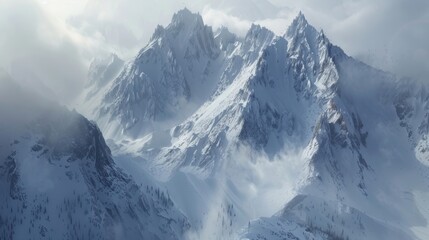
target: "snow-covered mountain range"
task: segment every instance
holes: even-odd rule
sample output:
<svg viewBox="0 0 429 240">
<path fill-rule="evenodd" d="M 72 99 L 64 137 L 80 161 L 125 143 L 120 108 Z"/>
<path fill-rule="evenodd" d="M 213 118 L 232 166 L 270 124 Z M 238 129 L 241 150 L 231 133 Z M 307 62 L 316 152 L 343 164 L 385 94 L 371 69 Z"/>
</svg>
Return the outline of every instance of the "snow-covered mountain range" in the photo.
<svg viewBox="0 0 429 240">
<path fill-rule="evenodd" d="M 167 27 L 158 26 L 148 44 L 135 57 L 126 63 L 114 54 L 91 64 L 88 84 L 77 104 L 77 110 L 96 123 L 100 128 L 77 113 L 64 110 L 44 110 L 42 118 L 36 118 L 24 132 L 11 138 L 1 162 L 1 189 L 11 194 L 3 196 L 0 234 L 7 239 L 9 233 L 25 235 L 38 232 L 37 239 L 47 236 L 58 238 L 99 238 L 227 239 L 427 239 L 429 235 L 429 154 L 429 93 L 425 84 L 398 78 L 391 74 L 371 67 L 350 57 L 340 48 L 332 44 L 323 32 L 310 25 L 301 12 L 280 37 L 264 27 L 252 25 L 245 37 L 239 37 L 224 28 L 215 31 L 205 25 L 201 16 L 184 9 L 174 15 Z M 44 171 L 33 173 L 34 164 Z M 60 186 L 70 187 L 65 192 Z M 38 193 L 37 186 L 44 186 Z M 108 139 L 106 144 L 101 133 Z"/>
</svg>

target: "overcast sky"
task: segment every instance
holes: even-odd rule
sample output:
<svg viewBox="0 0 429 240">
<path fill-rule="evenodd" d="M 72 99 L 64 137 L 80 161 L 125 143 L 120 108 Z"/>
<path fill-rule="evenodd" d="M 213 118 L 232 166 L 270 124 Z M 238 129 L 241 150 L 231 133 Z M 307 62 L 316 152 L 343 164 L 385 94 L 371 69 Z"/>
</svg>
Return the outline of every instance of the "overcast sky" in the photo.
<svg viewBox="0 0 429 240">
<path fill-rule="evenodd" d="M 323 29 L 332 42 L 345 50 L 348 54 L 375 66 L 400 75 L 406 75 L 427 81 L 429 72 L 429 40 L 429 0 L 324 0 L 201 0 L 12 0 L 0 0 L 0 67 L 6 70 L 21 81 L 53 96 L 60 96 L 66 103 L 78 94 L 85 81 L 87 66 L 92 58 L 113 51 L 127 60 L 146 44 L 157 24 L 167 25 L 173 13 L 185 6 L 194 11 L 202 13 L 205 23 L 215 28 L 224 25 L 239 35 L 244 35 L 253 21 L 269 28 L 278 34 L 284 33 L 288 25 L 300 10 L 304 13 L 310 23 L 319 29 Z"/>
</svg>

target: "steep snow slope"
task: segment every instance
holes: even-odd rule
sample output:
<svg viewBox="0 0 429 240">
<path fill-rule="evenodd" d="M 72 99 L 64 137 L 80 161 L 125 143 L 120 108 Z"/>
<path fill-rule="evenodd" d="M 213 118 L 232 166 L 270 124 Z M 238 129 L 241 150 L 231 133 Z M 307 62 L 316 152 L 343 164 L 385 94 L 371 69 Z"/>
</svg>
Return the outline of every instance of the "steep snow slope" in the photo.
<svg viewBox="0 0 429 240">
<path fill-rule="evenodd" d="M 168 239 L 182 239 L 185 231 L 189 229 L 188 221 L 175 207 L 168 194 L 153 186 L 138 185 L 118 168 L 113 161 L 110 150 L 97 126 L 75 112 L 71 112 L 51 103 L 47 103 L 32 97 L 15 85 L 7 83 L 6 87 L 2 84 L 2 97 L 7 96 L 9 103 L 0 105 L 3 113 L 7 107 L 16 110 L 8 111 L 10 115 L 2 117 L 0 155 L 0 189 L 1 193 L 0 218 L 0 239 Z M 15 128 L 11 133 L 7 134 L 7 128 Z"/>
</svg>

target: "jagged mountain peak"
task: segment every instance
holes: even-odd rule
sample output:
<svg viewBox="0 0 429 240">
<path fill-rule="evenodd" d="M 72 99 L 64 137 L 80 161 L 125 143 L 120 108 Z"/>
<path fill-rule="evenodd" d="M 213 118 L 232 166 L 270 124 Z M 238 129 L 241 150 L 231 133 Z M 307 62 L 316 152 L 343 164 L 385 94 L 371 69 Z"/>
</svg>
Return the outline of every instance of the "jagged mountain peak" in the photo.
<svg viewBox="0 0 429 240">
<path fill-rule="evenodd" d="M 232 44 L 237 41 L 237 36 L 233 33 L 231 33 L 227 27 L 223 26 L 217 30 L 215 34 L 215 39 L 219 46 L 223 51 L 227 50 L 228 46 L 231 44 Z"/>
<path fill-rule="evenodd" d="M 176 25 L 183 24 L 198 26 L 198 25 L 203 26 L 204 24 L 202 17 L 199 13 L 195 13 L 191 12 L 188 8 L 183 8 L 185 9 L 180 10 L 176 13 L 173 16 L 172 21 L 170 25 L 172 26 Z"/>
<path fill-rule="evenodd" d="M 301 45 L 305 45 L 305 48 L 310 48 L 311 51 L 314 52 L 316 51 L 315 47 L 317 46 L 319 42 L 329 43 L 323 31 L 317 31 L 315 27 L 308 23 L 303 13 L 301 11 L 297 17 L 293 20 L 291 24 L 288 28 L 284 36 L 290 43 L 291 49 L 297 50 L 297 47 Z"/>
<path fill-rule="evenodd" d="M 172 19 L 168 26 L 165 27 L 158 25 L 151 38 L 151 42 L 157 41 L 161 44 L 168 45 L 176 55 L 180 56 L 190 51 L 194 51 L 193 49 L 189 49 L 189 47 L 195 47 L 197 51 L 200 51 L 212 57 L 216 57 L 218 48 L 215 42 L 212 27 L 206 26 L 200 14 L 191 12 L 188 8 L 184 8 L 173 15 Z M 149 44 L 145 49 L 152 47 L 154 44 Z"/>
<path fill-rule="evenodd" d="M 158 42 L 158 44 L 165 45 L 178 57 L 189 57 L 188 54 L 196 54 L 198 58 L 202 53 L 212 58 L 216 57 L 219 49 L 215 41 L 213 31 L 211 27 L 205 25 L 201 15 L 198 13 L 192 13 L 189 9 L 184 8 L 173 15 L 172 19 L 168 26 L 165 27 L 158 25 L 154 33 L 148 46 L 141 51 L 143 51 L 154 46 L 154 41 Z"/>
<path fill-rule="evenodd" d="M 226 26 L 222 26 L 216 30 L 215 34 L 216 38 L 217 36 L 230 35 L 236 36 L 235 34 L 230 31 L 229 30 Z"/>
<path fill-rule="evenodd" d="M 161 25 L 157 25 L 157 27 L 156 27 L 154 32 L 150 40 L 151 42 L 162 37 L 163 36 L 165 32 L 165 28 Z"/>
<path fill-rule="evenodd" d="M 252 24 L 249 30 L 246 35 L 245 39 L 254 39 L 262 37 L 270 36 L 274 36 L 275 34 L 270 30 L 260 25 L 256 24 Z"/>
<path fill-rule="evenodd" d="M 173 39 L 170 42 L 177 44 L 181 44 L 189 42 L 194 36 L 203 35 L 208 35 L 205 40 L 209 41 L 209 38 L 214 36 L 208 36 L 213 34 L 211 27 L 206 26 L 203 20 L 201 15 L 198 13 L 192 13 L 188 8 L 184 8 L 173 15 L 171 22 L 165 27 L 158 25 L 153 34 L 150 41 L 164 40 Z"/>
<path fill-rule="evenodd" d="M 104 99 L 96 111 L 98 119 L 103 119 L 102 128 L 106 127 L 109 123 L 107 136 L 119 134 L 137 136 L 147 133 L 152 127 L 152 121 L 170 121 L 177 118 L 182 119 L 194 110 L 192 104 L 203 101 L 209 96 L 216 84 L 213 75 L 215 71 L 210 71 L 210 66 L 216 62 L 221 50 L 215 38 L 211 27 L 205 26 L 201 15 L 191 12 L 185 8 L 174 15 L 170 24 L 166 27 L 158 26 L 155 31 L 150 42 L 139 52 L 137 56 L 124 66 L 107 90 L 103 92 L 99 99 Z M 112 128 L 111 122 L 116 122 Z"/>
<path fill-rule="evenodd" d="M 288 28 L 284 36 L 289 42 L 289 52 L 299 52 L 306 51 L 307 53 L 318 54 L 318 52 L 328 51 L 333 46 L 326 35 L 323 29 L 319 31 L 312 25 L 309 23 L 302 12 L 299 13 Z"/>
<path fill-rule="evenodd" d="M 276 36 L 272 31 L 266 28 L 256 24 L 252 24 L 251 28 L 249 30 L 246 35 L 241 47 L 241 52 L 245 58 L 245 62 L 250 63 L 254 62 L 260 55 L 261 51 L 271 44 Z"/>
<path fill-rule="evenodd" d="M 118 55 L 114 53 L 110 53 L 109 55 L 103 58 L 95 58 L 91 63 L 89 67 L 88 74 L 88 87 L 95 84 L 98 88 L 102 87 L 115 77 L 118 73 L 121 67 L 123 66 L 124 62 Z"/>
<path fill-rule="evenodd" d="M 252 51 L 256 49 L 261 50 L 267 46 L 272 42 L 275 37 L 275 34 L 270 30 L 262 26 L 256 24 L 252 24 L 251 27 L 247 33 L 245 37 L 243 47 L 244 45 L 244 50 L 248 51 Z"/>
<path fill-rule="evenodd" d="M 297 34 L 297 33 L 305 31 L 316 31 L 314 27 L 311 25 L 310 25 L 302 12 L 298 12 L 300 13 L 294 19 L 291 24 L 288 28 L 286 34 L 286 36 L 290 37 Z"/>
<path fill-rule="evenodd" d="M 304 23 L 308 23 L 305 16 L 302 12 L 303 11 L 299 11 L 299 12 L 296 18 L 295 19 L 296 21 Z"/>
</svg>

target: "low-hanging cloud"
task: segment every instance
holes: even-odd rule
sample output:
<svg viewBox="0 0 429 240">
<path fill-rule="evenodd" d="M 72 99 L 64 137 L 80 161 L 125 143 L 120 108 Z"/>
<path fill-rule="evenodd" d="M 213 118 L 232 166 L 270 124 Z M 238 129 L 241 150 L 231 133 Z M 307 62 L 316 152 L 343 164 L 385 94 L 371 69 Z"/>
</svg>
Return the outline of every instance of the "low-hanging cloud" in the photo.
<svg viewBox="0 0 429 240">
<path fill-rule="evenodd" d="M 250 146 L 241 144 L 235 148 L 229 150 L 229 154 L 228 161 L 222 161 L 220 168 L 216 171 L 216 177 L 212 179 L 211 192 L 209 199 L 207 202 L 208 206 L 203 218 L 201 227 L 188 233 L 187 239 L 191 240 L 198 239 L 234 239 L 239 237 L 228 235 L 228 231 L 222 223 L 224 220 L 229 223 L 228 216 L 224 214 L 222 205 L 232 204 L 234 211 L 234 219 L 229 226 L 232 227 L 232 222 L 234 222 L 234 226 L 243 226 L 255 218 L 271 216 L 283 208 L 285 203 L 292 199 L 300 190 L 308 173 L 307 160 L 303 155 L 303 148 L 297 148 L 291 145 L 285 146 L 283 151 L 273 156 L 269 156 L 265 153 L 251 148 Z"/>
<path fill-rule="evenodd" d="M 67 102 L 77 94 L 86 78 L 86 63 L 81 55 L 82 47 L 65 29 L 41 9 L 39 3 L 31 0 L 19 0 L 9 1 L 1 0 L 0 9 L 0 30 L 3 34 L 0 38 L 0 66 L 10 74 L 23 85 L 51 97 Z"/>
<path fill-rule="evenodd" d="M 239 35 L 240 36 L 244 36 L 250 27 L 252 23 L 251 21 L 241 19 L 237 17 L 228 14 L 223 11 L 222 11 L 207 7 L 203 10 L 202 14 L 204 18 L 205 23 L 213 27 L 213 29 L 217 29 L 221 27 L 226 27 L 232 32 Z"/>
<path fill-rule="evenodd" d="M 239 36 L 244 36 L 250 28 L 253 23 L 266 27 L 270 29 L 277 34 L 280 35 L 284 34 L 289 23 L 292 22 L 294 16 L 292 10 L 286 7 L 277 7 L 268 1 L 264 0 L 257 1 L 257 0 L 246 1 L 242 0 L 234 0 L 232 1 L 221 1 L 217 3 L 212 3 L 205 5 L 201 13 L 206 24 L 211 26 L 215 29 L 224 26 Z"/>
<path fill-rule="evenodd" d="M 242 145 L 232 152 L 230 157 L 232 161 L 228 162 L 224 170 L 230 182 L 240 191 L 241 201 L 241 206 L 247 210 L 247 214 L 251 219 L 262 216 L 270 216 L 283 207 L 284 203 L 291 199 L 299 190 L 307 174 L 306 169 L 307 160 L 303 155 L 303 148 L 297 148 L 293 146 L 285 146 L 281 152 L 271 157 L 263 152 L 256 151 L 247 146 Z"/>
<path fill-rule="evenodd" d="M 40 116 L 44 110 L 51 109 L 48 102 L 36 97 L 31 91 L 21 88 L 10 75 L 1 69 L 0 70 L 0 159 L 5 159 L 5 154 L 11 153 L 8 150 L 13 139 L 21 135 L 29 123 Z"/>
</svg>

